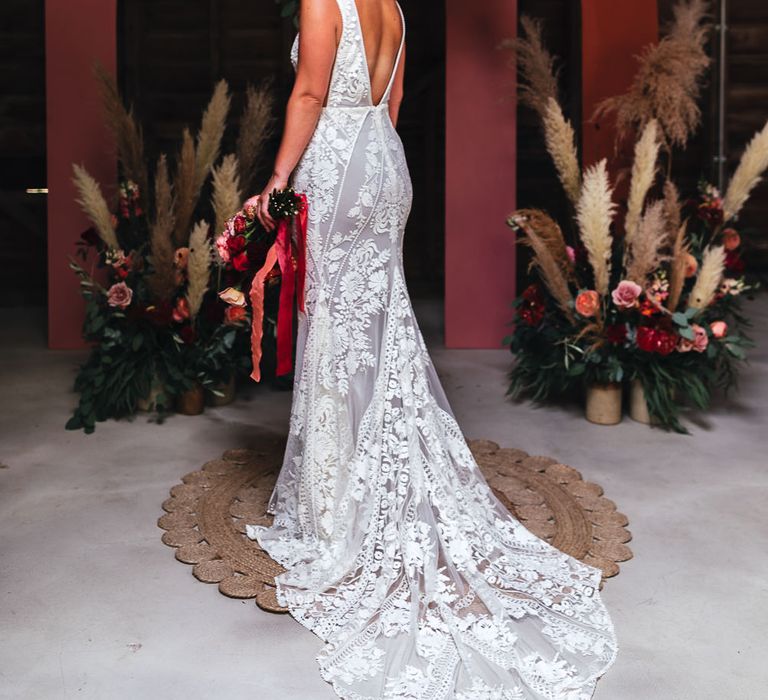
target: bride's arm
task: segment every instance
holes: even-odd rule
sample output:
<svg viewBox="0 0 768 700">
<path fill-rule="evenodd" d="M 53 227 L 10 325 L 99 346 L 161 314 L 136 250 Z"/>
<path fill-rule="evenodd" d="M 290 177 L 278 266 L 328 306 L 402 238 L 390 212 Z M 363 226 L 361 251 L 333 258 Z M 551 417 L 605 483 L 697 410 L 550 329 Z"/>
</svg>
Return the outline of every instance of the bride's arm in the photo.
<svg viewBox="0 0 768 700">
<path fill-rule="evenodd" d="M 404 90 L 404 78 L 406 45 L 404 41 L 402 54 L 394 80 L 390 94 L 389 103 L 389 113 L 393 125 L 397 126 L 400 107 L 403 98 Z"/>
<path fill-rule="evenodd" d="M 257 212 L 260 220 L 269 230 L 273 229 L 275 224 L 268 212 L 269 194 L 275 189 L 285 189 L 290 176 L 301 157 L 316 127 L 328 88 L 335 58 L 337 35 L 341 20 L 337 0 L 301 0 L 299 42 L 300 59 L 298 63 L 295 84 L 287 104 L 285 123 L 281 143 L 275 162 L 272 176 L 260 196 Z"/>
</svg>

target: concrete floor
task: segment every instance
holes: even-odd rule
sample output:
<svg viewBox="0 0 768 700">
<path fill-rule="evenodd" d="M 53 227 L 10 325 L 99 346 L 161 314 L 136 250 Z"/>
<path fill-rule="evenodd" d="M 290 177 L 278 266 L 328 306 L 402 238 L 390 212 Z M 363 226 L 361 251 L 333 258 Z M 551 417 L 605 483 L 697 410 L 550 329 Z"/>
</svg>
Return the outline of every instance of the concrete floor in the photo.
<svg viewBox="0 0 768 700">
<path fill-rule="evenodd" d="M 6 389 L 0 398 L 0 530 L 3 534 L 0 555 L 0 697 L 18 699 L 122 699 L 330 700 L 334 697 L 317 672 L 314 659 L 321 642 L 288 616 L 266 614 L 252 603 L 228 599 L 192 577 L 191 568 L 174 560 L 174 550 L 162 544 L 156 522 L 170 487 L 183 475 L 232 446 L 253 446 L 253 426 L 285 430 L 291 395 L 255 385 L 234 404 L 193 418 L 176 416 L 160 427 L 142 417 L 130 422 L 100 424 L 91 437 L 62 429 L 75 400 L 70 386 L 82 352 L 51 352 L 45 349 L 43 312 L 0 311 L 0 376 Z M 629 517 L 634 556 L 604 588 L 603 596 L 613 616 L 621 646 L 617 662 L 598 686 L 596 700 L 761 700 L 768 697 L 768 601 L 766 423 L 768 412 L 768 298 L 752 304 L 759 344 L 745 370 L 741 393 L 691 424 L 691 437 L 655 431 L 626 419 L 617 427 L 598 427 L 585 422 L 576 407 L 538 409 L 504 400 L 505 376 L 511 358 L 506 351 L 444 350 L 440 345 L 439 306 L 415 304 L 454 411 L 468 437 L 482 437 L 562 460 L 598 483 Z"/>
</svg>

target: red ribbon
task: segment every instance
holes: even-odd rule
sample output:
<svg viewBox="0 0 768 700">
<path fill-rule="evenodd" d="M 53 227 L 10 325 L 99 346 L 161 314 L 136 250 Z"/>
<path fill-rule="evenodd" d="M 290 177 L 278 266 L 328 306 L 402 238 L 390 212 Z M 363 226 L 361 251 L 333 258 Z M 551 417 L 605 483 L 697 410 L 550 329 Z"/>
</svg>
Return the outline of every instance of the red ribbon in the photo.
<svg viewBox="0 0 768 700">
<path fill-rule="evenodd" d="M 293 367 L 293 309 L 294 293 L 298 297 L 297 301 L 299 310 L 305 311 L 306 240 L 307 224 L 307 202 L 305 194 L 301 194 L 302 206 L 298 215 L 290 219 L 284 218 L 278 221 L 276 240 L 267 253 L 264 265 L 257 272 L 252 282 L 250 293 L 250 299 L 252 310 L 252 326 L 251 343 L 253 366 L 251 377 L 254 381 L 260 381 L 260 363 L 262 352 L 264 285 L 267 276 L 277 262 L 281 271 L 281 287 L 279 301 L 277 328 L 277 366 L 276 375 L 281 376 L 290 373 Z M 295 247 L 296 254 L 297 270 L 292 265 L 292 251 Z M 296 241 L 292 241 L 291 228 L 296 229 Z"/>
</svg>

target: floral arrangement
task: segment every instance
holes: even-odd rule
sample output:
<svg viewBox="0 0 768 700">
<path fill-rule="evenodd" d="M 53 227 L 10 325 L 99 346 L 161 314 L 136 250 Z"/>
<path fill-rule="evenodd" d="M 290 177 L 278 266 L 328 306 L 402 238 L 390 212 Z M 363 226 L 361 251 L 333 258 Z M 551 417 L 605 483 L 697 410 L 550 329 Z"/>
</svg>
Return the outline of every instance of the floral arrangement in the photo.
<svg viewBox="0 0 768 700">
<path fill-rule="evenodd" d="M 702 182 L 694 199 L 683 203 L 671 178 L 673 146 L 684 145 L 700 119 L 695 102 L 708 60 L 704 51 L 707 33 L 704 3 L 696 0 L 676 4 L 674 21 L 666 37 L 640 57 L 641 69 L 628 94 L 604 102 L 598 112 L 616 112 L 621 138 L 636 137 L 625 212 L 620 218 L 606 159 L 584 169 L 579 165 L 574 132 L 557 101 L 554 61 L 543 46 L 540 25 L 526 18 L 521 22 L 526 36 L 514 42 L 523 78 L 522 99 L 540 114 L 546 144 L 575 216 L 565 232 L 545 211 L 521 209 L 509 216 L 508 224 L 523 236 L 520 242 L 530 247 L 538 279 L 515 302 L 514 332 L 505 339 L 517 360 L 510 374 L 509 394 L 543 400 L 572 388 L 637 380 L 641 383 L 650 416 L 662 426 L 684 432 L 678 415 L 688 403 L 705 410 L 716 387 L 727 389 L 736 384 L 738 366 L 751 342 L 743 332 L 749 323 L 742 309 L 743 294 L 754 287 L 746 277 L 737 217 L 768 164 L 768 124 L 751 140 L 723 197 L 714 186 Z"/>
<path fill-rule="evenodd" d="M 171 409 L 176 398 L 191 391 L 221 396 L 223 388 L 249 369 L 248 313 L 224 303 L 216 293 L 229 274 L 216 259 L 209 223 L 197 213 L 208 211 L 220 226 L 241 206 L 240 184 L 250 188 L 262 148 L 272 129 L 272 100 L 268 86 L 248 89 L 235 153 L 220 157 L 231 97 L 225 80 L 217 84 L 195 139 L 187 128 L 173 169 L 164 154 L 159 157 L 150 185 L 141 129 L 130 111 L 125 108 L 113 79 L 97 68 L 107 119 L 115 137 L 119 169 L 119 198 L 111 208 L 98 183 L 81 166 L 74 165 L 74 180 L 79 196 L 78 201 L 94 226 L 84 233 L 75 258 L 69 264 L 78 276 L 87 310 L 82 335 L 93 345 L 88 360 L 80 369 L 74 384 L 81 400 L 66 427 L 93 432 L 96 422 L 131 415 L 142 405 L 156 408 L 160 417 Z M 212 195 L 209 203 L 200 196 L 210 179 Z"/>
<path fill-rule="evenodd" d="M 264 287 L 272 287 L 277 279 L 281 282 L 276 326 L 277 338 L 277 376 L 287 374 L 293 369 L 293 308 L 295 291 L 300 311 L 304 311 L 304 284 L 306 261 L 305 257 L 308 207 L 305 195 L 296 193 L 291 187 L 284 190 L 274 190 L 270 195 L 268 212 L 277 225 L 273 231 L 267 231 L 258 220 L 254 204 L 249 200 L 241 210 L 227 221 L 225 228 L 216 239 L 216 250 L 226 269 L 242 275 L 238 283 L 219 292 L 219 297 L 229 305 L 228 312 L 239 315 L 244 314 L 249 300 L 252 308 L 252 378 L 259 382 L 264 309 Z"/>
</svg>

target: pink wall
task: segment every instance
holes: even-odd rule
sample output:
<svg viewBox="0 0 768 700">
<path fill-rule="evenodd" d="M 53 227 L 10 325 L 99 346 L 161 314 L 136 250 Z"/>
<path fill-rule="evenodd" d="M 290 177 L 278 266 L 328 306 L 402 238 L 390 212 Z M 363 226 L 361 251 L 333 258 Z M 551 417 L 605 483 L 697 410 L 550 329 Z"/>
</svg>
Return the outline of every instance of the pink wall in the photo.
<svg viewBox="0 0 768 700">
<path fill-rule="evenodd" d="M 630 85 L 638 67 L 636 57 L 646 45 L 659 41 L 657 0 L 644 0 L 640 2 L 618 2 L 614 0 L 582 0 L 582 107 L 584 120 L 582 127 L 584 164 L 589 165 L 605 157 L 610 159 L 614 153 L 615 131 L 612 118 L 601 119 L 599 123 L 592 123 L 591 116 L 597 104 L 605 98 L 625 92 Z"/>
<path fill-rule="evenodd" d="M 508 66 L 509 54 L 495 48 L 502 39 L 516 36 L 517 0 L 485 0 L 478 2 L 463 0 L 447 0 L 446 133 L 446 160 L 445 343 L 450 348 L 499 348 L 512 314 L 510 306 L 515 294 L 515 244 L 513 232 L 505 225 L 506 216 L 515 208 L 516 174 L 516 127 L 515 72 Z"/>
<path fill-rule="evenodd" d="M 81 331 L 84 309 L 76 276 L 68 267 L 68 256 L 74 254 L 76 241 L 89 224 L 75 203 L 76 192 L 71 180 L 73 162 L 83 164 L 100 183 L 113 187 L 115 178 L 115 161 L 112 151 L 112 142 L 105 130 L 95 81 L 92 75 L 93 61 L 98 59 L 107 70 L 114 73 L 116 66 L 116 0 L 46 0 L 47 159 L 48 211 L 48 347 L 59 349 L 82 347 Z"/>
</svg>

